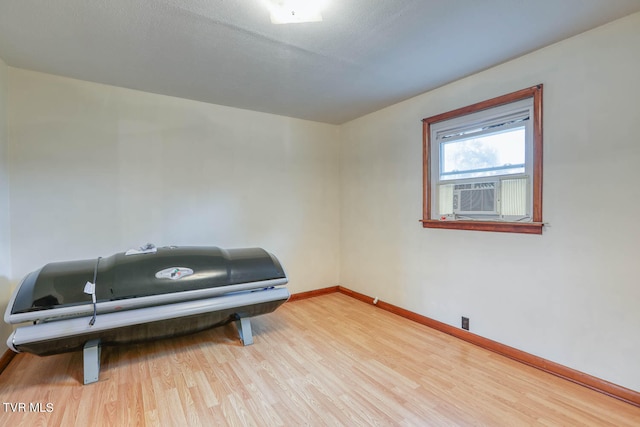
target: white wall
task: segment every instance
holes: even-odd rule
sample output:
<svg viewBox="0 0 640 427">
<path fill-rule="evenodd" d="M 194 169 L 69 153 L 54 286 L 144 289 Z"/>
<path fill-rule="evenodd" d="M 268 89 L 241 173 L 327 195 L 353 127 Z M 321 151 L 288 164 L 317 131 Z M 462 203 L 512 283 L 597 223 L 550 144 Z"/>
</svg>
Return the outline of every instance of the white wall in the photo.
<svg viewBox="0 0 640 427">
<path fill-rule="evenodd" d="M 9 184 L 8 161 L 8 133 L 7 128 L 8 80 L 7 76 L 8 72 L 8 68 L 4 62 L 0 58 L 0 317 L 3 316 L 12 290 L 11 277 L 11 261 L 10 238 L 9 209 Z M 7 337 L 11 331 L 11 327 L 0 320 L 0 338 Z M 2 353 L 6 348 L 3 338 L 0 342 L 0 353 Z"/>
<path fill-rule="evenodd" d="M 269 250 L 279 258 L 289 273 L 291 293 L 336 285 L 338 272 L 339 218 L 338 127 L 79 81 L 9 67 L 9 126 L 13 281 L 51 261 L 82 259 L 108 255 L 150 242 L 159 245 L 214 245 L 226 248 L 259 246 Z"/>
<path fill-rule="evenodd" d="M 637 125 L 640 118 L 640 13 L 610 24 L 356 120 L 342 126 L 341 165 L 341 285 L 457 327 L 462 315 L 470 317 L 472 332 L 640 392 L 640 335 L 640 227 L 635 223 L 640 214 L 638 179 L 640 148 Z M 550 224 L 541 236 L 451 230 L 423 229 L 420 224 L 422 200 L 422 130 L 420 119 L 540 83 L 544 83 L 544 162 L 543 217 Z"/>
</svg>

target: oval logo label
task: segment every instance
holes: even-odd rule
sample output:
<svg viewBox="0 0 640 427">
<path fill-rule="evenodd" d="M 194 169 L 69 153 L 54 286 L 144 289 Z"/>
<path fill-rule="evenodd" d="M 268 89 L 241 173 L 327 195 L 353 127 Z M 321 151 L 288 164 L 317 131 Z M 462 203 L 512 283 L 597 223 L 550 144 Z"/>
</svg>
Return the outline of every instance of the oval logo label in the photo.
<svg viewBox="0 0 640 427">
<path fill-rule="evenodd" d="M 172 267 L 159 271 L 154 276 L 159 279 L 166 279 L 177 280 L 191 275 L 194 273 L 192 269 L 184 267 Z"/>
</svg>

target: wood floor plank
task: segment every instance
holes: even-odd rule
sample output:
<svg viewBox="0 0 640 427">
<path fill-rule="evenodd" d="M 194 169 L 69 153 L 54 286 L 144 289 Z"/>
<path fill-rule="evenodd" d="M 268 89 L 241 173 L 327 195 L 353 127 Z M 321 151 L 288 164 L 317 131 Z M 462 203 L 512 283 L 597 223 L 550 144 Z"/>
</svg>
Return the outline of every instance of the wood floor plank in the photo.
<svg viewBox="0 0 640 427">
<path fill-rule="evenodd" d="M 628 404 L 514 361 L 339 293 L 335 293 L 287 303 L 275 312 L 252 320 L 255 344 L 245 347 L 239 342 L 236 327 L 232 324 L 194 335 L 128 346 L 103 348 L 100 382 L 82 386 L 82 352 L 44 357 L 22 354 L 13 358 L 0 378 L 0 425 L 33 426 L 111 425 L 272 426 L 324 425 L 481 426 L 640 426 L 640 408 Z M 13 410 L 5 404 L 25 404 L 26 410 Z M 37 411 L 48 404 L 52 404 L 53 412 Z"/>
</svg>

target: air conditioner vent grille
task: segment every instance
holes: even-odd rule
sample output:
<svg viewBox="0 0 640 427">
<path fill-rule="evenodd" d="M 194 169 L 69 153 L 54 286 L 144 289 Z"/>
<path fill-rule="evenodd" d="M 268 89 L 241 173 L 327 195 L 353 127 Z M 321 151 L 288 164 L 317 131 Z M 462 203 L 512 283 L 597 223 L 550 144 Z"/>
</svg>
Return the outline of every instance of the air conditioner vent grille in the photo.
<svg viewBox="0 0 640 427">
<path fill-rule="evenodd" d="M 496 187 L 496 182 L 477 182 L 475 183 L 474 183 L 455 184 L 454 189 L 455 190 L 460 190 L 481 189 L 495 189 Z"/>
<path fill-rule="evenodd" d="M 498 182 L 492 181 L 490 182 L 478 182 L 455 184 L 453 192 L 453 212 L 459 214 L 498 214 L 497 197 L 496 191 Z"/>
</svg>

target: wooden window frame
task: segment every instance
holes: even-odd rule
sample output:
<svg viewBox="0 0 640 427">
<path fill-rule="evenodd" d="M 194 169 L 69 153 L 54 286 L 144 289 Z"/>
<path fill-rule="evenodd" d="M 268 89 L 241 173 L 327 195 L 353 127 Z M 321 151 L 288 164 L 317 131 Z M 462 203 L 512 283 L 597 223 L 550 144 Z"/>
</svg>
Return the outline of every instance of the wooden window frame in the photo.
<svg viewBox="0 0 640 427">
<path fill-rule="evenodd" d="M 423 119 L 423 217 L 421 221 L 424 228 L 431 228 L 488 231 L 533 234 L 542 234 L 542 186 L 543 154 L 542 119 L 542 102 L 543 84 L 534 86 L 488 100 Z M 436 123 L 529 98 L 533 98 L 533 118 L 532 122 L 533 130 L 533 181 L 532 185 L 533 197 L 532 222 L 524 222 L 468 220 L 442 221 L 431 218 L 431 193 L 432 189 L 430 175 L 431 163 L 431 126 Z"/>
</svg>

